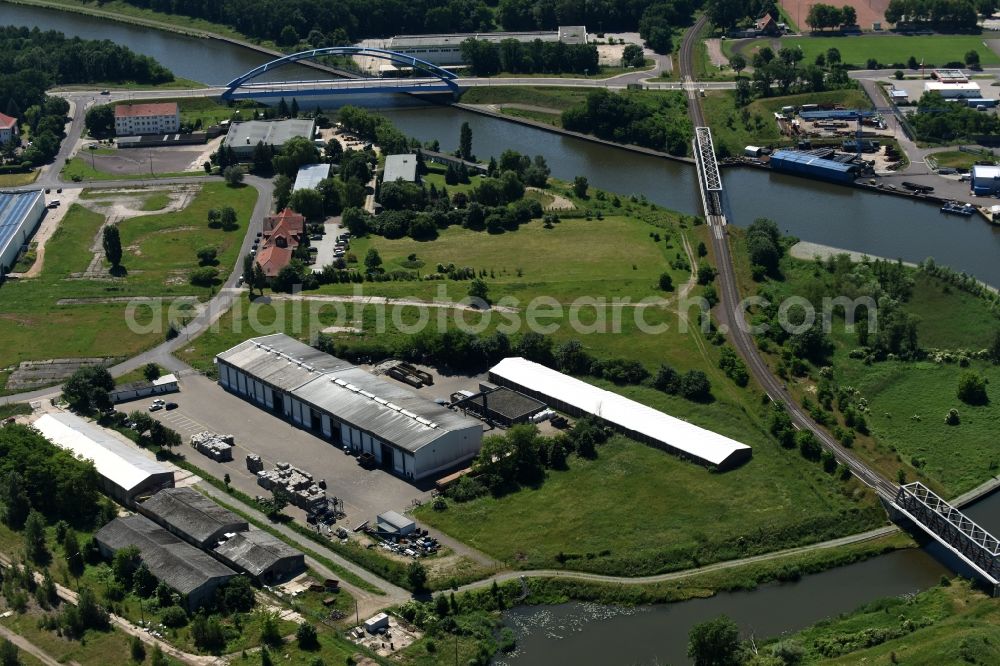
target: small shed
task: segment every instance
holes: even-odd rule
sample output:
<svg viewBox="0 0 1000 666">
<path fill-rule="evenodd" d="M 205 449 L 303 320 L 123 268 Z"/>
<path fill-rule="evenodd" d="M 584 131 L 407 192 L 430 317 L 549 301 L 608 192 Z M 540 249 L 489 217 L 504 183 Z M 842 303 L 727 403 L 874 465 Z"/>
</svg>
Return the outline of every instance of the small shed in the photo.
<svg viewBox="0 0 1000 666">
<path fill-rule="evenodd" d="M 389 628 L 389 618 L 387 614 L 383 613 L 379 613 L 364 621 L 364 627 L 367 632 L 374 634 L 381 630 Z"/>
<path fill-rule="evenodd" d="M 746 157 L 759 158 L 762 153 L 762 148 L 758 146 L 749 145 L 745 147 L 744 154 Z"/>
<path fill-rule="evenodd" d="M 393 536 L 406 536 L 414 532 L 416 526 L 414 521 L 394 511 L 387 511 L 377 516 L 377 528 L 379 532 Z"/>
</svg>

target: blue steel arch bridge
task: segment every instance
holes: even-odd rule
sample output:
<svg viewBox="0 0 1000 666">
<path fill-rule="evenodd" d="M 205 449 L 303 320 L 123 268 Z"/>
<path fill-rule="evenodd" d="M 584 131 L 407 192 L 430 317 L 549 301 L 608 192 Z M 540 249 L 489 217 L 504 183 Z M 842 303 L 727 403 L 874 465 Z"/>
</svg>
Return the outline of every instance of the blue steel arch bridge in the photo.
<svg viewBox="0 0 1000 666">
<path fill-rule="evenodd" d="M 339 46 L 308 50 L 284 56 L 259 66 L 229 82 L 221 96 L 225 100 L 239 99 L 296 96 L 313 96 L 338 94 L 401 93 L 449 93 L 454 95 L 459 92 L 456 73 L 429 62 L 405 54 L 378 48 L 355 46 Z M 388 78 L 347 78 L 328 80 L 290 81 L 254 81 L 258 78 L 285 66 L 302 61 L 312 61 L 325 56 L 363 56 L 387 61 L 399 67 L 406 67 L 412 76 Z"/>
</svg>

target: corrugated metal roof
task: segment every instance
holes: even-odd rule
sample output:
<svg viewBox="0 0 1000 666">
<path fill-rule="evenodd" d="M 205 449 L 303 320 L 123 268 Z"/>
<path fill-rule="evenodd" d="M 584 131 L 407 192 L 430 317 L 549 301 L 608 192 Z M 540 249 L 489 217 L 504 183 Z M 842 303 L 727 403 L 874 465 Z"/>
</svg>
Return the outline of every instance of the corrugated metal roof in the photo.
<svg viewBox="0 0 1000 666">
<path fill-rule="evenodd" d="M 231 125 L 224 142 L 227 147 L 239 148 L 254 147 L 260 142 L 273 146 L 282 146 L 290 139 L 294 137 L 302 137 L 312 140 L 315 122 L 309 119 L 287 119 L 283 120 L 235 122 Z"/>
<path fill-rule="evenodd" d="M 248 340 L 218 355 L 221 360 L 319 409 L 408 451 L 414 452 L 435 441 L 445 432 L 469 429 L 482 429 L 480 423 L 443 407 L 403 386 L 376 376 L 346 361 L 327 354 L 283 334 L 275 334 Z"/>
<path fill-rule="evenodd" d="M 987 165 L 974 165 L 972 171 L 973 179 L 996 179 L 1000 178 L 1000 167 Z"/>
<path fill-rule="evenodd" d="M 743 451 L 750 452 L 750 447 L 727 437 L 694 425 L 612 392 L 600 388 L 520 357 L 505 358 L 490 370 L 491 374 L 546 395 L 557 401 L 566 403 L 624 429 L 636 432 L 697 458 L 715 465 L 723 465 L 733 454 Z"/>
<path fill-rule="evenodd" d="M 244 532 L 238 532 L 212 550 L 254 576 L 260 576 L 283 559 L 289 558 L 304 557 L 301 552 L 291 547 L 269 533 L 258 529 L 254 529 Z"/>
<path fill-rule="evenodd" d="M 169 469 L 119 441 L 110 434 L 75 415 L 68 413 L 42 414 L 32 425 L 57 445 L 73 452 L 75 456 L 92 460 L 98 473 L 128 492 L 152 476 L 162 474 L 173 474 Z"/>
<path fill-rule="evenodd" d="M 28 191 L 16 191 L 6 192 L 0 191 L 0 251 L 4 250 L 12 241 L 20 244 L 25 241 L 21 232 L 27 227 L 33 226 L 34 220 L 29 220 L 29 215 L 39 198 L 43 197 L 42 189 Z"/>
<path fill-rule="evenodd" d="M 791 151 L 785 150 L 778 150 L 773 153 L 770 158 L 772 163 L 776 163 L 786 162 L 803 164 L 839 172 L 848 173 L 857 169 L 857 165 L 845 164 L 833 160 L 817 157 L 804 152 Z"/>
<path fill-rule="evenodd" d="M 202 544 L 222 530 L 229 531 L 239 531 L 248 529 L 247 521 L 221 506 L 193 489 L 186 488 L 172 488 L 161 490 L 141 505 L 142 510 L 157 518 L 159 523 L 168 525 Z"/>
<path fill-rule="evenodd" d="M 138 514 L 112 520 L 94 535 L 97 541 L 112 550 L 116 551 L 134 544 L 139 549 L 141 558 L 155 577 L 182 594 L 189 594 L 214 579 L 234 577 L 236 572 L 195 547 L 184 542 L 146 517 Z"/>
</svg>

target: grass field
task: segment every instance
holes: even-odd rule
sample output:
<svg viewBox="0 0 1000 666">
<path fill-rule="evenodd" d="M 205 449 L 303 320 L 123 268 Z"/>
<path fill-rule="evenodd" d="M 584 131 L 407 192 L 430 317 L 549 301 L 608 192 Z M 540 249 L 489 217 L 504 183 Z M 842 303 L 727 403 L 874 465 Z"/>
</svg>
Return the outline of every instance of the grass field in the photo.
<svg viewBox="0 0 1000 666">
<path fill-rule="evenodd" d="M 31 184 L 36 180 L 40 172 L 38 169 L 34 169 L 28 173 L 10 174 L 0 174 L 0 187 L 17 187 Z"/>
<path fill-rule="evenodd" d="M 206 183 L 187 208 L 178 212 L 132 218 L 119 223 L 127 277 L 112 279 L 73 279 L 71 274 L 85 271 L 93 256 L 90 249 L 105 216 L 74 203 L 46 246 L 44 267 L 40 277 L 3 284 L 0 306 L 0 319 L 4 322 L 9 341 L 0 352 L 0 365 L 4 367 L 25 360 L 87 356 L 130 356 L 162 339 L 162 333 L 132 332 L 125 319 L 127 302 L 88 302 L 60 304 L 60 299 L 101 299 L 135 296 L 191 296 L 201 299 L 209 297 L 212 289 L 188 285 L 187 273 L 197 265 L 196 249 L 213 244 L 220 249 L 220 270 L 224 275 L 235 263 L 238 249 L 256 198 L 256 191 L 248 187 L 232 189 L 221 183 Z M 240 228 L 229 233 L 206 226 L 207 208 L 231 204 L 237 211 Z M 148 311 L 140 310 L 139 323 L 150 323 Z"/>
<path fill-rule="evenodd" d="M 871 103 L 863 91 L 855 89 L 829 91 L 755 99 L 745 109 L 749 115 L 744 117 L 743 110 L 735 107 L 733 91 L 721 91 L 711 92 L 701 101 L 707 121 L 712 126 L 713 140 L 717 150 L 722 155 L 740 155 L 746 145 L 792 145 L 792 139 L 781 135 L 772 114 L 787 105 L 799 105 L 805 103 L 839 103 L 848 108 L 871 108 Z"/>
<path fill-rule="evenodd" d="M 965 405 L 956 396 L 960 376 L 968 369 L 952 363 L 888 361 L 866 365 L 862 360 L 849 358 L 849 352 L 858 346 L 857 338 L 835 322 L 830 337 L 836 347 L 832 359 L 835 383 L 856 388 L 868 402 L 871 437 L 859 436 L 854 447 L 893 480 L 902 468 L 909 479 L 919 478 L 949 497 L 959 495 L 1000 472 L 1000 451 L 995 435 L 1000 429 L 1000 368 L 982 361 L 972 361 L 969 368 L 988 377 L 991 402 L 984 406 Z M 918 339 L 922 349 L 973 350 L 985 349 L 1000 326 L 1000 316 L 990 311 L 985 302 L 929 276 L 915 272 L 913 294 L 904 307 L 918 318 Z M 780 295 L 830 293 L 816 286 L 812 262 L 784 260 L 786 282 L 780 285 Z M 790 387 L 801 398 L 810 396 L 814 382 L 795 379 Z M 943 419 L 951 407 L 960 410 L 961 425 L 948 427 Z"/>
<path fill-rule="evenodd" d="M 493 86 L 484 86 L 467 89 L 463 94 L 460 101 L 469 104 L 494 104 L 515 103 L 564 110 L 585 100 L 590 90 L 585 88 Z"/>
<path fill-rule="evenodd" d="M 996 640 L 1000 625 L 1000 608 L 993 599 L 971 588 L 968 583 L 959 579 L 949 586 L 939 586 L 915 595 L 876 601 L 848 614 L 826 621 L 782 639 L 800 646 L 804 651 L 803 663 L 844 664 L 908 664 L 928 666 L 963 663 L 980 664 L 1000 664 L 1000 645 Z M 758 644 L 762 655 L 769 652 L 769 646 Z"/>
<path fill-rule="evenodd" d="M 969 153 L 955 150 L 945 150 L 947 151 L 936 152 L 927 156 L 927 161 L 932 161 L 939 167 L 946 167 L 970 170 L 972 166 L 978 162 L 989 161 L 995 161 L 995 158 L 990 158 L 986 155 Z"/>
<path fill-rule="evenodd" d="M 141 91 L 158 90 L 184 90 L 206 88 L 207 84 L 184 78 L 175 76 L 174 80 L 169 82 L 156 84 L 131 82 L 95 82 L 83 84 L 55 86 L 52 90 L 59 91 L 67 91 L 82 90 L 89 91 L 97 89 Z"/>
<path fill-rule="evenodd" d="M 816 56 L 836 47 L 841 53 L 842 62 L 863 68 L 869 58 L 874 58 L 882 65 L 905 64 L 911 56 L 928 65 L 944 66 L 947 62 L 963 62 L 965 53 L 971 50 L 977 51 L 984 66 L 1000 64 L 1000 56 L 983 44 L 983 37 L 974 35 L 944 35 L 922 36 L 883 35 L 879 36 L 844 37 L 782 37 L 783 46 L 803 49 L 805 63 L 813 62 Z M 743 50 L 749 56 L 752 50 Z"/>
<path fill-rule="evenodd" d="M 539 489 L 525 489 L 498 499 L 487 497 L 464 503 L 449 502 L 445 512 L 422 506 L 417 512 L 420 519 L 516 568 L 557 568 L 560 551 L 572 558 L 566 567 L 608 574 L 638 576 L 702 565 L 863 530 L 878 524 L 882 518 L 872 506 L 863 511 L 835 481 L 794 452 L 784 451 L 746 420 L 740 405 L 718 402 L 709 406 L 697 405 L 647 389 L 633 388 L 622 393 L 754 446 L 754 459 L 742 468 L 722 474 L 712 474 L 701 467 L 633 441 L 617 437 L 599 449 L 599 457 L 594 461 L 572 458 L 568 472 L 552 472 Z"/>
</svg>

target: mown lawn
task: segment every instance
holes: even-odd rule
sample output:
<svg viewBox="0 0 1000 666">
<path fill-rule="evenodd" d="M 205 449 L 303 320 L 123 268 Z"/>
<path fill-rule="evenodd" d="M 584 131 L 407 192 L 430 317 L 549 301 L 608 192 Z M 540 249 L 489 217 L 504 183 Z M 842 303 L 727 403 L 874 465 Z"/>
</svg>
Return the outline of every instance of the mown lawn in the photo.
<svg viewBox="0 0 1000 666">
<path fill-rule="evenodd" d="M 932 161 L 936 163 L 938 167 L 946 167 L 970 170 L 975 163 L 985 161 L 990 162 L 995 161 L 987 156 L 982 154 L 967 153 L 955 150 L 947 150 L 933 153 L 927 157 L 928 161 Z"/>
<path fill-rule="evenodd" d="M 847 37 L 782 37 L 782 45 L 789 48 L 802 48 L 805 63 L 813 62 L 820 53 L 825 54 L 831 48 L 836 48 L 840 51 L 842 62 L 863 68 L 869 58 L 875 58 L 881 65 L 905 64 L 911 56 L 928 65 L 942 66 L 950 62 L 962 62 L 966 53 L 971 50 L 978 51 L 982 65 L 1000 64 L 1000 56 L 983 44 L 983 36 L 973 35 L 942 35 L 922 36 L 881 35 L 877 36 Z"/>
<path fill-rule="evenodd" d="M 591 89 L 584 88 L 552 87 L 526 87 L 497 85 L 471 88 L 464 92 L 460 101 L 469 104 L 493 104 L 516 103 L 562 110 L 569 108 L 585 100 Z"/>
<path fill-rule="evenodd" d="M 5 174 L 0 174 L 0 187 L 17 187 L 31 184 L 36 180 L 41 170 L 35 169 L 27 173 Z"/>
</svg>

